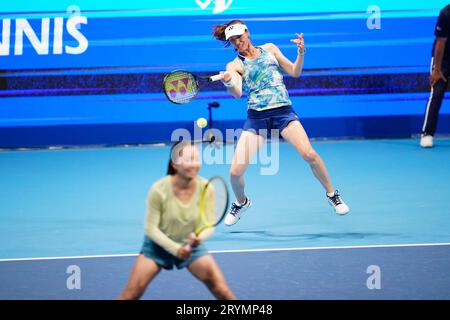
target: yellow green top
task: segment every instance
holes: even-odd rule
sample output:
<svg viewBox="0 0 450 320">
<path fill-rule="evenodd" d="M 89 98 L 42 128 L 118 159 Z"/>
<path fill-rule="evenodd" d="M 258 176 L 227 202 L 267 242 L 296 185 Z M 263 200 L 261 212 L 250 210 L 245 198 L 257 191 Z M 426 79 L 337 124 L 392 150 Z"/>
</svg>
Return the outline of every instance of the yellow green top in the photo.
<svg viewBox="0 0 450 320">
<path fill-rule="evenodd" d="M 199 214 L 199 209 L 198 205 L 202 191 L 209 181 L 201 177 L 197 177 L 195 190 L 189 201 L 185 203 L 176 197 L 173 191 L 171 176 L 168 175 L 153 184 L 148 194 L 147 201 L 147 209 L 145 225 L 145 231 L 147 236 L 153 241 L 175 256 L 178 250 L 186 241 L 189 235 L 194 232 L 196 228 L 196 224 Z M 208 228 L 202 232 L 199 236 L 204 240 L 211 236 L 213 232 L 213 228 Z"/>
</svg>

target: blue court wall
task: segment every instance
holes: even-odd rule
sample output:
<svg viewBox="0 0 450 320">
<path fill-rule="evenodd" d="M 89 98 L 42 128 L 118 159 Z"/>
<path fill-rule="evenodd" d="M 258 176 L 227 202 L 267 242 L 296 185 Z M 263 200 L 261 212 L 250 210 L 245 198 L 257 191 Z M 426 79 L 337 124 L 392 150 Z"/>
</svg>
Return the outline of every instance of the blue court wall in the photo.
<svg viewBox="0 0 450 320">
<path fill-rule="evenodd" d="M 307 49 L 303 73 L 299 80 L 286 76 L 285 81 L 294 106 L 310 136 L 322 138 L 345 137 L 371 138 L 409 137 L 420 132 L 425 108 L 429 95 L 428 75 L 434 28 L 439 11 L 448 3 L 444 1 L 377 1 L 376 8 L 371 1 L 245 1 L 241 0 L 207 1 L 183 0 L 166 2 L 130 0 L 126 2 L 90 1 L 32 1 L 0 2 L 1 33 L 0 44 L 0 147 L 30 147 L 56 145 L 147 143 L 170 140 L 171 132 L 178 127 L 192 130 L 197 117 L 208 117 L 207 104 L 213 101 L 220 102 L 220 108 L 213 110 L 213 126 L 221 129 L 242 127 L 246 114 L 245 97 L 239 100 L 231 98 L 220 84 L 205 85 L 197 101 L 185 106 L 171 105 L 164 97 L 161 84 L 164 74 L 174 69 L 184 69 L 206 74 L 213 74 L 223 69 L 236 53 L 213 39 L 210 33 L 212 26 L 237 18 L 243 19 L 251 31 L 251 39 L 256 45 L 273 41 L 291 61 L 296 58 L 296 49 L 290 42 L 296 32 L 303 32 Z M 437 133 L 450 134 L 450 109 L 444 100 Z"/>
</svg>

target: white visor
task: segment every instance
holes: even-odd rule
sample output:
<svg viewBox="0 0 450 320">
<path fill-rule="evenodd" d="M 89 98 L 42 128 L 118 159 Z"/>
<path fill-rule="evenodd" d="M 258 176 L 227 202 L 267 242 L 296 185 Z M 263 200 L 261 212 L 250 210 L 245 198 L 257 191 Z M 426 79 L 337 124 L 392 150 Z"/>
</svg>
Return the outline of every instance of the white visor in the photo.
<svg viewBox="0 0 450 320">
<path fill-rule="evenodd" d="M 247 29 L 246 25 L 242 24 L 235 24 L 228 26 L 225 30 L 225 37 L 227 41 L 230 37 L 236 36 L 239 36 L 243 34 L 244 34 Z"/>
</svg>

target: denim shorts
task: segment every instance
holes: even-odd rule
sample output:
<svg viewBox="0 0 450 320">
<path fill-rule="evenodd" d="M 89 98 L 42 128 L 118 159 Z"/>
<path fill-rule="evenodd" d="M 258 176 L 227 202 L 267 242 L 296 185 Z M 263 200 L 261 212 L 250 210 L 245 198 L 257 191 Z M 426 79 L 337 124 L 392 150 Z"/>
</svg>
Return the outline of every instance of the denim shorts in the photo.
<svg viewBox="0 0 450 320">
<path fill-rule="evenodd" d="M 282 130 L 292 121 L 299 120 L 299 117 L 291 106 L 285 106 L 281 107 L 260 111 L 249 109 L 247 113 L 247 119 L 244 125 L 243 130 L 252 130 L 262 135 L 265 135 L 264 132 L 267 132 L 267 136 L 271 136 L 271 130 L 278 130 L 280 134 Z"/>
<path fill-rule="evenodd" d="M 153 260 L 160 266 L 165 269 L 169 270 L 173 269 L 174 264 L 179 270 L 189 265 L 197 259 L 208 254 L 209 254 L 204 244 L 202 244 L 192 250 L 192 254 L 190 258 L 186 260 L 182 260 L 174 256 L 168 252 L 160 246 L 154 242 L 147 236 L 145 236 L 143 245 L 140 253 L 146 257 Z"/>
</svg>

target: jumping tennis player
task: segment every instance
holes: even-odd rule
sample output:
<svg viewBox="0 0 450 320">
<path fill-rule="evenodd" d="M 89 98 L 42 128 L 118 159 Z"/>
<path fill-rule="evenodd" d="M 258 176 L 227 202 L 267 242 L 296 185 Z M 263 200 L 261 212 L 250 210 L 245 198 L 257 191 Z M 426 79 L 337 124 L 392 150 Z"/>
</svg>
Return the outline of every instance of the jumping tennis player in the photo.
<svg viewBox="0 0 450 320">
<path fill-rule="evenodd" d="M 169 270 L 175 265 L 178 269 L 186 267 L 193 275 L 204 283 L 215 297 L 219 299 L 235 299 L 233 292 L 229 289 L 223 274 L 213 258 L 202 242 L 213 233 L 213 228 L 208 228 L 197 236 L 193 233 L 199 213 L 198 202 L 201 192 L 208 181 L 198 176 L 201 165 L 197 147 L 190 142 L 183 141 L 174 145 L 171 150 L 171 158 L 169 162 L 167 176 L 154 183 L 149 192 L 145 230 L 145 236 L 142 249 L 133 267 L 126 287 L 117 299 L 139 299 L 145 291 L 149 284 L 162 268 Z"/>
<path fill-rule="evenodd" d="M 289 95 L 283 81 L 283 71 L 296 78 L 301 75 L 305 51 L 303 34 L 296 34 L 297 39 L 290 40 L 298 46 L 298 55 L 294 64 L 284 56 L 278 47 L 271 43 L 255 47 L 249 37 L 250 33 L 246 25 L 240 20 L 233 20 L 228 23 L 214 27 L 213 36 L 218 40 L 225 42 L 225 46 L 232 45 L 238 53 L 237 57 L 226 65 L 226 71 L 221 73 L 223 82 L 230 94 L 236 98 L 240 98 L 243 90 L 247 93 L 248 114 L 242 133 L 237 144 L 230 172 L 232 186 L 236 199 L 225 219 L 225 224 L 230 226 L 236 223 L 240 218 L 241 214 L 251 206 L 251 201 L 244 192 L 244 174 L 248 167 L 249 162 L 265 139 L 260 130 L 265 130 L 269 134 L 272 129 L 278 130 L 282 137 L 292 145 L 309 164 L 314 175 L 325 189 L 327 198 L 337 214 L 344 215 L 349 212 L 349 208 L 342 199 L 339 193 L 333 186 L 323 161 L 313 148 L 296 112 L 292 109 Z"/>
</svg>

